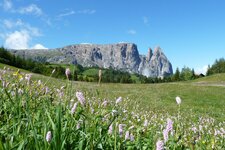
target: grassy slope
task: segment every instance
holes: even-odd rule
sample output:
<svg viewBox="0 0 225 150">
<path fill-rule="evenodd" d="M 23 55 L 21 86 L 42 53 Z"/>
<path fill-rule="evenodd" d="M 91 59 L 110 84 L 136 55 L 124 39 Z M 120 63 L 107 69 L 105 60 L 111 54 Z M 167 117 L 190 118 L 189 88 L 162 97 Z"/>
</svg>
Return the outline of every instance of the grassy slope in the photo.
<svg viewBox="0 0 225 150">
<path fill-rule="evenodd" d="M 100 86 L 96 83 L 76 82 L 72 82 L 72 87 L 74 91 L 81 90 L 85 92 L 90 96 L 97 97 L 112 99 L 121 96 L 124 98 L 128 97 L 131 101 L 130 105 L 131 109 L 139 104 L 141 109 L 148 111 L 157 110 L 164 112 L 177 113 L 177 108 L 175 100 L 175 96 L 181 96 L 182 102 L 181 109 L 186 112 L 187 115 L 196 114 L 200 116 L 203 115 L 207 115 L 215 117 L 220 120 L 224 120 L 225 116 L 225 97 L 224 90 L 225 92 L 225 87 L 221 86 L 210 86 L 207 84 L 194 84 L 199 82 L 210 83 L 217 83 L 221 84 L 225 79 L 225 74 L 219 74 L 199 79 L 189 82 L 166 83 L 160 84 L 101 84 Z M 33 79 L 40 79 L 45 82 L 48 80 L 48 84 L 51 86 L 57 87 L 68 84 L 68 82 L 64 80 L 60 80 L 53 78 L 49 78 L 41 75 L 37 75 L 33 74 Z M 1 69 L 4 65 L 0 64 Z"/>
</svg>

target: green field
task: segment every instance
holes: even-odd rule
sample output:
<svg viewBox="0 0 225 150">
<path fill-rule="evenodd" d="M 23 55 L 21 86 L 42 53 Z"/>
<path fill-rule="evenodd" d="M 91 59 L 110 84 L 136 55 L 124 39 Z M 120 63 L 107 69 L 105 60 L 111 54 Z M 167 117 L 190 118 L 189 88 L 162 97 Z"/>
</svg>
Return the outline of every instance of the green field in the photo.
<svg viewBox="0 0 225 150">
<path fill-rule="evenodd" d="M 169 142 L 165 143 L 166 148 L 185 149 L 209 149 L 217 143 L 218 149 L 223 149 L 224 139 L 225 132 L 218 139 L 213 136 L 216 131 L 225 125 L 225 74 L 218 74 L 191 81 L 155 84 L 120 84 L 106 83 L 98 85 L 97 83 L 79 82 L 63 80 L 57 79 L 36 74 L 32 74 L 32 86 L 25 87 L 16 81 L 15 77 L 7 78 L 7 82 L 12 82 L 9 86 L 9 91 L 14 89 L 13 84 L 18 84 L 18 88 L 23 88 L 31 93 L 37 91 L 41 96 L 31 96 L 26 94 L 15 98 L 19 101 L 29 101 L 33 101 L 30 105 L 29 113 L 33 115 L 34 119 L 31 119 L 32 124 L 28 125 L 28 129 L 23 129 L 19 124 L 23 118 L 23 111 L 27 116 L 27 111 L 23 110 L 25 108 L 20 108 L 20 104 L 11 108 L 13 114 L 19 118 L 11 121 L 4 112 L 0 118 L 2 122 L 0 130 L 1 141 L 0 148 L 17 148 L 21 146 L 22 149 L 31 148 L 39 149 L 44 142 L 44 149 L 55 149 L 55 146 L 60 145 L 65 148 L 74 144 L 82 145 L 79 149 L 85 149 L 84 147 L 88 147 L 87 149 L 94 149 L 101 147 L 111 149 L 125 149 L 129 148 L 134 149 L 155 149 L 155 142 L 163 137 L 159 127 L 161 123 L 165 127 L 166 118 L 172 118 L 175 124 L 174 129 L 175 134 L 169 138 Z M 121 111 L 116 121 L 136 126 L 136 131 L 130 130 L 126 127 L 127 130 L 132 131 L 136 139 L 134 143 L 130 142 L 124 143 L 120 136 L 115 135 L 110 138 L 101 131 L 109 124 L 100 123 L 99 118 L 104 114 L 113 109 Z M 67 105 L 71 99 L 76 99 L 76 94 L 77 90 L 83 92 L 85 97 L 89 104 L 86 108 L 79 107 L 79 112 L 75 118 L 74 122 L 70 122 L 68 119 L 70 115 L 70 109 Z M 202 118 L 214 119 L 213 123 L 208 122 L 208 127 L 203 131 L 200 143 L 194 144 L 192 137 L 196 136 L 195 132 L 188 133 L 193 124 L 197 127 L 203 124 Z M 54 91 L 65 85 L 63 98 L 59 98 L 58 93 L 53 91 L 53 105 L 48 103 L 49 95 L 42 94 L 41 88 L 47 86 Z M 44 139 L 48 129 L 51 129 L 55 133 L 63 135 L 61 141 L 56 138 L 48 145 Z M 2 110 L 12 107 L 9 101 L 9 95 L 0 87 L 3 93 L 1 96 L 2 100 Z M 71 135 L 67 132 L 73 132 L 78 119 L 86 120 L 82 129 L 83 136 L 79 130 L 79 137 L 77 129 L 75 135 Z M 139 116 L 141 121 L 135 121 L 131 119 L 133 123 L 128 122 L 125 118 L 130 118 L 130 113 L 133 112 Z M 144 120 L 149 120 L 149 127 L 146 131 L 146 134 L 141 135 Z M 57 119 L 57 113 L 59 116 L 60 112 L 54 111 L 54 107 L 56 108 L 60 107 L 60 111 L 65 111 L 61 117 L 63 123 L 61 124 Z M 101 103 L 105 100 L 111 103 L 109 108 L 102 110 L 99 103 Z M 115 102 L 120 95 L 122 98 L 122 102 L 120 106 L 115 105 Z M 180 97 L 182 101 L 179 107 L 175 100 L 176 95 Z M 31 145 L 36 139 L 40 139 L 39 145 L 35 147 Z M 18 139 L 16 137 L 20 132 L 20 130 L 25 130 L 23 136 Z M 6 142 L 8 136 L 12 136 L 16 139 L 11 141 Z M 18 69 L 14 68 L 7 72 L 10 74 L 14 73 Z M 97 111 L 94 115 L 89 112 L 93 109 Z M 63 103 L 62 107 L 57 105 L 59 101 Z M 37 80 L 41 80 L 42 84 L 37 84 Z M 46 114 L 44 118 L 40 118 L 41 114 Z M 0 69 L 6 65 L 0 64 Z M 125 109 L 129 114 L 123 112 Z M 41 108 L 36 108 L 36 104 Z M 46 122 L 45 125 L 39 123 Z M 210 130 L 210 135 L 206 130 Z M 15 115 L 16 111 L 20 114 Z M 76 140 L 71 139 L 73 136 Z M 97 142 L 94 138 L 99 139 Z M 90 143 L 93 145 L 89 148 Z M 56 118 L 52 118 L 54 115 Z M 60 124 L 60 127 L 56 125 Z M 12 129 L 6 129 L 7 127 Z"/>
</svg>

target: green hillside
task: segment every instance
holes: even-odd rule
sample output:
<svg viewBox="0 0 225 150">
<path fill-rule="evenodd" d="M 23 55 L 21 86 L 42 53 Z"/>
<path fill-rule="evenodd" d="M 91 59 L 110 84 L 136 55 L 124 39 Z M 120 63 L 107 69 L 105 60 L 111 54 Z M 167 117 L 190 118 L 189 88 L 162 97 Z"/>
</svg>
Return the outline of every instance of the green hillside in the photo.
<svg viewBox="0 0 225 150">
<path fill-rule="evenodd" d="M 0 149 L 59 149 L 91 149 L 156 149 L 156 141 L 165 139 L 165 130 L 168 138 L 164 144 L 168 149 L 210 149 L 214 147 L 217 149 L 224 149 L 225 103 L 225 86 L 223 86 L 224 74 L 215 75 L 192 81 L 154 84 L 129 84 L 107 83 L 98 84 L 97 82 L 83 82 L 63 80 L 32 73 L 31 80 L 27 74 L 30 73 L 23 70 L 18 74 L 17 68 L 6 66 L 6 70 L 1 69 L 6 65 L 0 64 L 0 145 Z M 175 99 L 178 95 L 181 99 L 181 103 L 178 105 Z"/>
</svg>

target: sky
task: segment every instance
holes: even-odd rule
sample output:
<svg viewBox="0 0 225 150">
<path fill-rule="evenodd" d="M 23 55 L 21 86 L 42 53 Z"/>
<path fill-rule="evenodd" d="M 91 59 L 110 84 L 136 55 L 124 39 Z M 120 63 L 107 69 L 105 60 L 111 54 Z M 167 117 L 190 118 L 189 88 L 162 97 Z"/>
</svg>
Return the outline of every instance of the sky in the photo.
<svg viewBox="0 0 225 150">
<path fill-rule="evenodd" d="M 140 54 L 146 55 L 149 48 L 160 46 L 167 57 L 173 65 L 173 69 L 187 67 L 194 68 L 197 73 L 203 73 L 207 70 L 207 66 L 213 64 L 215 60 L 225 56 L 225 0 L 62 0 L 0 0 L 0 45 L 6 48 L 21 49 L 34 48 L 32 49 L 47 48 L 57 48 L 69 45 L 82 43 L 105 44 L 123 42 L 136 43 Z"/>
</svg>

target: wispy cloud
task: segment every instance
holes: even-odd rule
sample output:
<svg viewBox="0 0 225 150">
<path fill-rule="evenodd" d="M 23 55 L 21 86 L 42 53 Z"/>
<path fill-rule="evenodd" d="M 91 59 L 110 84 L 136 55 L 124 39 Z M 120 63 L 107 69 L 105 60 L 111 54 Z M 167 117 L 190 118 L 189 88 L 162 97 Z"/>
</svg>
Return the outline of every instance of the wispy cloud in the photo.
<svg viewBox="0 0 225 150">
<path fill-rule="evenodd" d="M 58 15 L 59 19 L 61 17 L 69 16 L 75 14 L 75 11 L 71 10 L 71 11 L 63 13 Z"/>
<path fill-rule="evenodd" d="M 37 27 L 34 27 L 29 24 L 24 22 L 20 19 L 15 20 L 5 19 L 0 23 L 3 23 L 4 27 L 8 29 L 9 30 L 22 30 L 20 29 L 28 31 L 31 35 L 36 36 L 40 36 L 42 35 L 40 31 Z"/>
<path fill-rule="evenodd" d="M 143 23 L 147 25 L 149 22 L 149 21 L 148 17 L 144 16 L 143 18 L 142 16 Z"/>
<path fill-rule="evenodd" d="M 29 6 L 23 7 L 18 10 L 19 13 L 24 14 L 33 14 L 39 16 L 41 16 L 43 13 L 42 9 L 38 7 L 38 6 L 34 4 L 30 4 Z"/>
<path fill-rule="evenodd" d="M 20 26 L 23 26 L 24 24 L 21 19 L 16 19 L 18 20 L 14 21 L 8 19 L 4 19 L 3 22 L 2 22 L 5 27 L 9 29 Z"/>
<path fill-rule="evenodd" d="M 90 15 L 96 13 L 96 10 L 89 9 L 85 9 L 83 10 L 76 11 L 72 10 L 67 10 L 57 16 L 59 18 L 60 18 L 72 15 L 79 14 Z"/>
<path fill-rule="evenodd" d="M 77 11 L 78 14 L 91 14 L 89 15 L 96 13 L 96 10 L 86 9 L 82 10 Z"/>
<path fill-rule="evenodd" d="M 10 1 L 12 0 L 4 0 L 2 5 L 4 10 L 8 11 L 8 10 L 12 9 L 13 5 L 14 4 Z"/>
<path fill-rule="evenodd" d="M 126 32 L 129 34 L 134 35 L 138 32 L 135 31 L 137 30 L 131 29 Z"/>
</svg>

